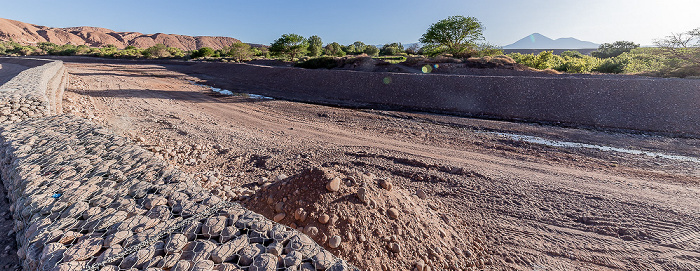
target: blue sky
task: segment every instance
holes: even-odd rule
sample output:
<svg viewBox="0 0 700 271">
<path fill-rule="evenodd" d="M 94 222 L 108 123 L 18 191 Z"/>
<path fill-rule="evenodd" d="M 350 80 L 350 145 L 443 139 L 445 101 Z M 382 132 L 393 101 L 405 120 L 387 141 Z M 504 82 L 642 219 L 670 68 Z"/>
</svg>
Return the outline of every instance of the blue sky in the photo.
<svg viewBox="0 0 700 271">
<path fill-rule="evenodd" d="M 492 0 L 488 1 L 452 0 L 397 1 L 393 0 L 315 1 L 268 0 L 264 1 L 212 0 L 208 1 L 154 0 L 89 1 L 81 0 L 32 0 L 31 5 L 24 1 L 0 0 L 0 17 L 40 25 L 56 27 L 83 26 L 96 26 L 121 31 L 132 31 L 144 33 L 170 33 L 174 34 L 228 36 L 250 43 L 269 44 L 283 33 L 296 33 L 304 36 L 319 35 L 325 43 L 336 41 L 344 45 L 359 40 L 369 44 L 381 44 L 393 42 L 415 43 L 431 24 L 452 15 L 473 16 L 484 24 L 486 41 L 503 47 L 536 31 L 551 38 L 572 37 L 597 43 L 627 40 L 646 45 L 673 32 L 682 32 L 700 27 L 700 0 L 595 0 L 579 1 L 557 0 Z"/>
</svg>

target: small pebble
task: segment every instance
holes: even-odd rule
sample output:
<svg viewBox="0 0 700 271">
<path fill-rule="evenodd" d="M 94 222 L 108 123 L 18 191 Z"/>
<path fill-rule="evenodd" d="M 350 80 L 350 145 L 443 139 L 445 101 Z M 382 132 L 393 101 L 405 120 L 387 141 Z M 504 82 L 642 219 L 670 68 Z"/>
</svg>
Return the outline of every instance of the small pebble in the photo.
<svg viewBox="0 0 700 271">
<path fill-rule="evenodd" d="M 322 214 L 318 219 L 319 223 L 323 224 L 327 224 L 329 222 L 330 218 L 327 214 Z"/>
<path fill-rule="evenodd" d="M 416 193 L 417 196 L 421 199 L 426 199 L 427 197 L 427 196 L 424 190 L 420 189 L 418 189 Z"/>
<path fill-rule="evenodd" d="M 340 236 L 336 235 L 330 238 L 328 242 L 329 246 L 329 247 L 334 249 L 339 247 L 341 243 L 342 240 Z"/>
<path fill-rule="evenodd" d="M 273 217 L 273 219 L 275 222 L 279 222 L 285 218 L 286 214 L 284 213 L 279 213 Z"/>
<path fill-rule="evenodd" d="M 392 182 L 386 179 L 380 179 L 379 182 L 380 186 L 385 189 L 391 191 L 393 187 L 393 186 Z"/>
<path fill-rule="evenodd" d="M 336 177 L 330 181 L 326 186 L 326 189 L 331 192 L 335 192 L 339 191 L 341 182 L 341 179 L 337 177 Z"/>
<path fill-rule="evenodd" d="M 399 211 L 395 208 L 390 208 L 387 213 L 388 213 L 388 216 L 393 219 L 397 219 L 399 215 Z"/>
</svg>

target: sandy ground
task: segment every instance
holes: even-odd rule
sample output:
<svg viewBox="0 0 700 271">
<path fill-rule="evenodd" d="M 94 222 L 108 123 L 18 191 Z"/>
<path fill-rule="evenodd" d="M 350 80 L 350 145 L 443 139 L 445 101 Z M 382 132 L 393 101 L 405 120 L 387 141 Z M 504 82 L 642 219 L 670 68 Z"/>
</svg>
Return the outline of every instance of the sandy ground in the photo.
<svg viewBox="0 0 700 271">
<path fill-rule="evenodd" d="M 562 140 L 699 157 L 700 140 L 628 134 L 464 118 L 420 113 L 346 109 L 278 100 L 254 99 L 248 96 L 221 96 L 191 82 L 199 79 L 169 70 L 162 65 L 76 63 L 65 60 L 71 78 L 64 97 L 64 110 L 99 122 L 163 156 L 186 171 L 201 177 L 203 185 L 233 199 L 241 199 L 246 206 L 267 216 L 286 213 L 282 223 L 306 229 L 314 227 L 321 231 L 313 238 L 361 269 L 410 270 L 422 262 L 436 270 L 450 269 L 537 270 L 700 270 L 700 163 L 580 148 L 550 147 L 506 138 L 487 132 L 505 132 Z M 324 185 L 335 176 L 342 178 L 342 188 L 337 192 L 324 191 Z M 329 248 L 326 238 L 339 234 L 344 242 L 338 249 Z M 331 223 L 315 223 L 322 214 L 330 214 Z M 360 189 L 372 195 L 362 200 Z M 389 190 L 379 184 L 390 182 Z"/>
</svg>

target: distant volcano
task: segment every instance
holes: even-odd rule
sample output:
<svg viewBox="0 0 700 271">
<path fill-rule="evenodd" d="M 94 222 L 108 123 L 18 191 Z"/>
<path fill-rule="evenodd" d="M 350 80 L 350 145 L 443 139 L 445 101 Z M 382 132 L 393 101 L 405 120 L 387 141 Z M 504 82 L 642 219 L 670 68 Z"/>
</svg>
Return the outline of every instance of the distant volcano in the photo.
<svg viewBox="0 0 700 271">
<path fill-rule="evenodd" d="M 523 38 L 512 44 L 502 47 L 505 49 L 581 49 L 598 48 L 599 44 L 594 43 L 586 41 L 582 41 L 575 38 L 561 38 L 554 40 L 538 33 L 534 33 Z"/>
</svg>

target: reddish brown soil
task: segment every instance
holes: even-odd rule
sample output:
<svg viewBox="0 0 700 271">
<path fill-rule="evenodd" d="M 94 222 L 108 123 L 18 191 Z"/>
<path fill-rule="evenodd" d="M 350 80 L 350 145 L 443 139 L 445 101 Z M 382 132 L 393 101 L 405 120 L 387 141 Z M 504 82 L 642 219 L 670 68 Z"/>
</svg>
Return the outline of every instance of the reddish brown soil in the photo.
<svg viewBox="0 0 700 271">
<path fill-rule="evenodd" d="M 502 270 L 699 270 L 700 262 L 700 164 L 651 157 L 573 148 L 556 148 L 516 141 L 483 132 L 494 131 L 540 136 L 544 138 L 698 156 L 699 140 L 626 134 L 464 118 L 430 114 L 337 108 L 278 100 L 261 100 L 240 96 L 220 96 L 187 81 L 195 78 L 168 70 L 167 65 L 105 64 L 78 63 L 65 60 L 72 77 L 64 99 L 64 111 L 93 119 L 159 153 L 184 170 L 202 177 L 202 185 L 224 196 L 239 199 L 250 208 L 271 218 L 285 212 L 282 223 L 298 227 L 315 227 L 320 231 L 313 237 L 333 252 L 365 270 L 410 270 L 421 260 L 436 270 L 467 270 L 476 268 Z M 327 191 L 326 184 L 336 176 L 342 181 L 338 192 Z M 343 239 L 339 248 L 333 250 L 324 239 L 337 235 Z M 302 207 L 307 219 L 296 219 L 293 214 Z M 370 193 L 366 204 L 358 194 L 362 188 Z M 322 225 L 317 218 L 327 213 L 332 221 Z M 380 186 L 381 179 L 392 181 L 391 191 Z M 389 217 L 389 208 L 398 210 L 397 218 Z M 426 192 L 425 200 L 417 196 L 418 189 Z M 400 247 L 392 252 L 394 242 Z"/>
<path fill-rule="evenodd" d="M 0 18 L 0 40 L 11 40 L 24 44 L 35 44 L 41 42 L 51 42 L 60 45 L 68 44 L 79 45 L 86 45 L 94 47 L 101 47 L 107 45 L 113 45 L 121 49 L 130 46 L 145 48 L 158 44 L 163 44 L 169 47 L 174 47 L 186 50 L 195 50 L 204 47 L 209 47 L 215 49 L 219 49 L 241 41 L 234 38 L 226 37 L 196 36 L 196 37 L 172 34 L 143 34 L 135 32 L 117 32 L 109 29 L 94 27 L 85 27 L 55 28 L 35 25 L 17 21 Z"/>
</svg>

